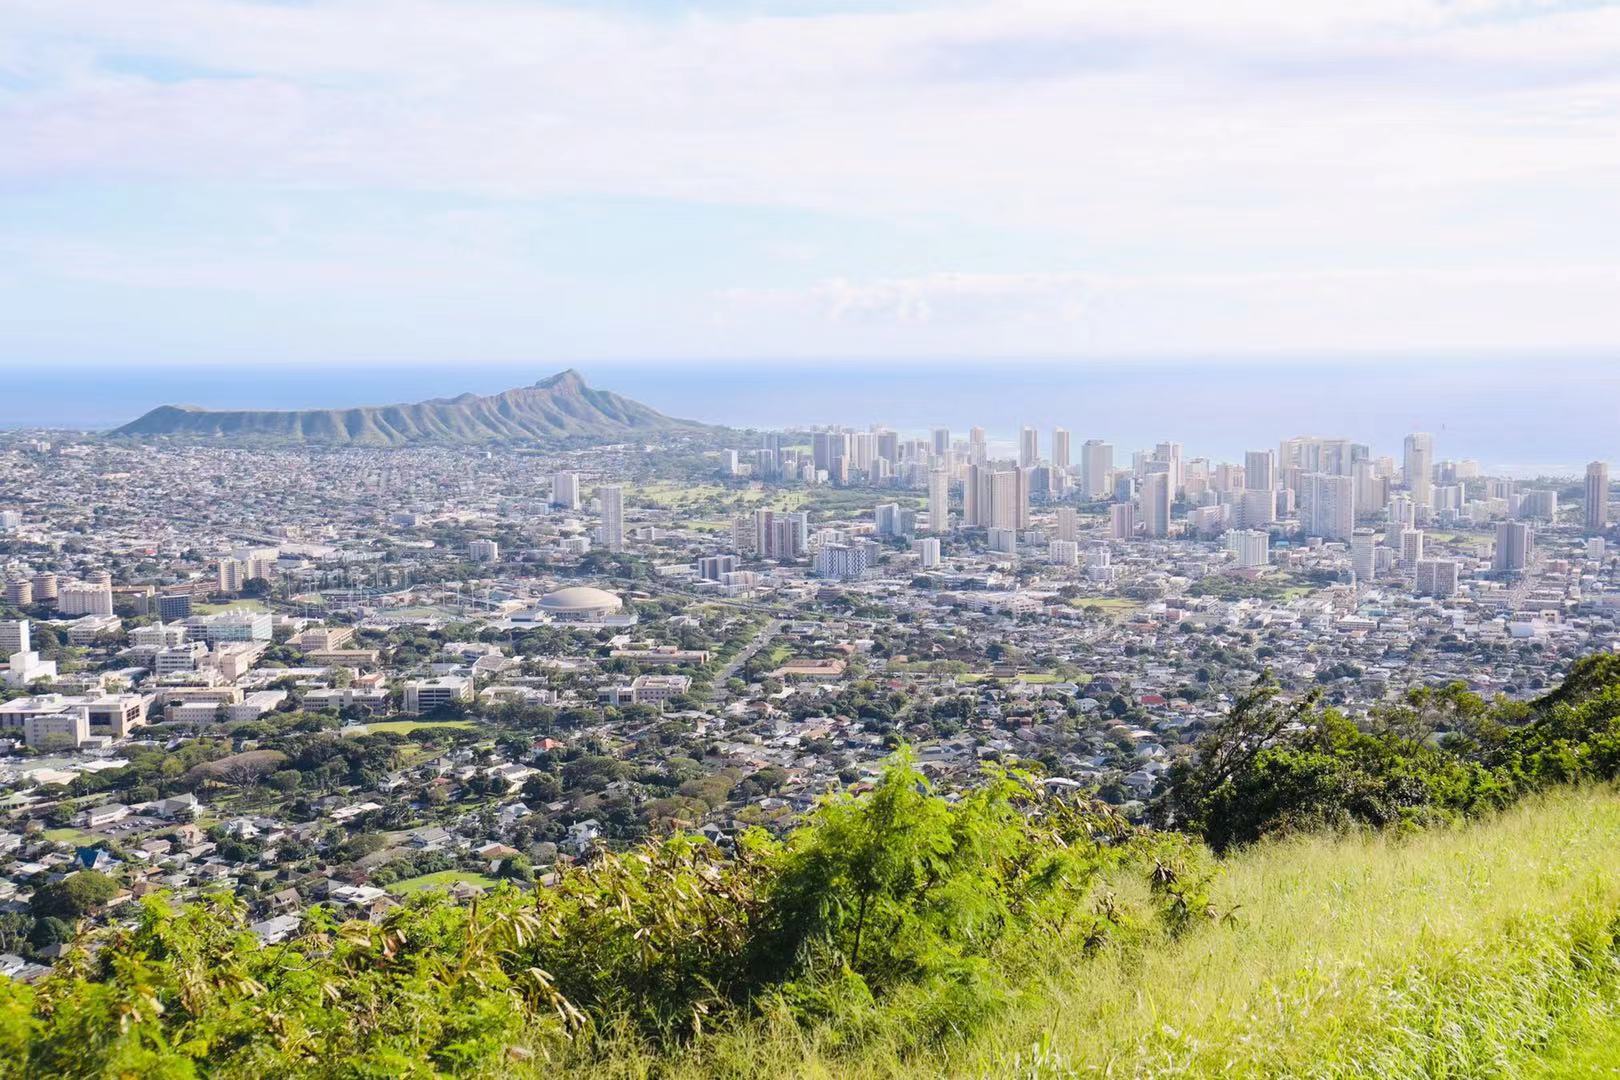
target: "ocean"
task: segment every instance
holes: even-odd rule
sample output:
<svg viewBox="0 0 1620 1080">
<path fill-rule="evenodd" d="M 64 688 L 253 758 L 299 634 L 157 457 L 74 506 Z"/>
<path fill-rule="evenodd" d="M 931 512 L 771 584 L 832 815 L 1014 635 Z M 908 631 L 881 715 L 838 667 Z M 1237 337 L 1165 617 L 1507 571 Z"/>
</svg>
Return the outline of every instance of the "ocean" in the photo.
<svg viewBox="0 0 1620 1080">
<path fill-rule="evenodd" d="M 973 424 L 987 428 L 993 446 L 1010 451 L 1023 424 L 1040 428 L 1043 450 L 1055 425 L 1069 429 L 1074 447 L 1094 436 L 1114 443 L 1116 461 L 1165 439 L 1183 443 L 1186 455 L 1241 461 L 1243 450 L 1274 447 L 1280 438 L 1298 434 L 1348 437 L 1398 458 L 1405 433 L 1424 430 L 1435 434 L 1437 458 L 1477 458 L 1489 471 L 1523 476 L 1577 474 L 1592 458 L 1620 463 L 1620 360 L 1589 357 L 1543 357 L 1498 359 L 1305 357 L 1261 360 L 1230 359 L 1099 361 L 908 361 L 579 363 L 589 384 L 631 397 L 675 416 L 742 427 L 779 428 L 817 424 L 886 425 L 911 436 L 945 425 L 960 436 Z M 12 365 L 0 390 L 0 427 L 108 428 L 122 423 L 161 403 L 192 404 L 212 408 L 288 409 L 382 404 L 496 391 L 537 381 L 567 364 L 520 366 L 273 366 L 49 368 Z"/>
</svg>

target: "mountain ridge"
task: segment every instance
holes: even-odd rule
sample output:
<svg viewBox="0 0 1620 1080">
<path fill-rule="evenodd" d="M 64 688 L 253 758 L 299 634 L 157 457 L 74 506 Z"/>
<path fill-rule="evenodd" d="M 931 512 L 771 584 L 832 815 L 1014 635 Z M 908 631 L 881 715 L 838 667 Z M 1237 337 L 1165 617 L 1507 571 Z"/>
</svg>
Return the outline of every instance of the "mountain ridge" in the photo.
<svg viewBox="0 0 1620 1080">
<path fill-rule="evenodd" d="M 653 408 L 610 391 L 591 388 L 572 367 L 531 384 L 488 395 L 468 393 L 416 402 L 328 409 L 282 410 L 213 410 L 191 405 L 161 405 L 111 432 L 113 436 L 140 437 L 160 436 L 370 446 L 389 446 L 605 438 L 685 428 L 698 429 L 706 425 L 667 416 Z"/>
</svg>

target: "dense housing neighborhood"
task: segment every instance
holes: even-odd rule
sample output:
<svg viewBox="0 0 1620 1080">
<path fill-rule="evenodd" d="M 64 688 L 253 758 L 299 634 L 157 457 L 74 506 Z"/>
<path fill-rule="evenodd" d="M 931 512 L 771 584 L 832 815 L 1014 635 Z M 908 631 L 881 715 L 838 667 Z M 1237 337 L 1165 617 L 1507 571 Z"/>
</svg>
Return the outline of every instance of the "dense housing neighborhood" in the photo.
<svg viewBox="0 0 1620 1080">
<path fill-rule="evenodd" d="M 48 971 L 82 921 L 119 921 L 145 895 L 234 894 L 263 943 L 282 941 L 315 909 L 375 921 L 425 888 L 469 899 L 498 884 L 545 889 L 561 867 L 672 829 L 698 832 L 725 848 L 750 827 L 783 832 L 828 793 L 863 790 L 901 744 L 943 791 L 973 783 L 987 762 L 1018 766 L 1140 817 L 1175 762 L 1261 677 L 1361 717 L 1417 687 L 1460 683 L 1486 697 L 1531 698 L 1582 655 L 1620 643 L 1620 561 L 1609 546 L 1607 467 L 1533 481 L 1483 475 L 1475 462 L 1435 460 L 1430 436 L 1411 436 L 1402 462 L 1341 439 L 1295 438 L 1233 464 L 1192 457 L 1171 442 L 1115 462 L 1111 445 L 1091 439 L 1071 461 L 1068 432 L 1022 432 L 1016 459 L 997 459 L 981 431 L 913 438 L 880 428 L 791 432 L 676 431 L 569 448 L 237 446 L 31 432 L 0 437 L 0 973 L 28 981 Z"/>
</svg>

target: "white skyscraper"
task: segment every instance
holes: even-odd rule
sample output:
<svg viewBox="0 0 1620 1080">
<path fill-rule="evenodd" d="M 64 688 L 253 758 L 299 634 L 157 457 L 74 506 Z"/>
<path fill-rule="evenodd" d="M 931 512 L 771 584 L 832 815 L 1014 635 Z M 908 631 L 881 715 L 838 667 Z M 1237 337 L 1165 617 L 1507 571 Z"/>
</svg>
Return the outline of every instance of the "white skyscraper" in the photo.
<svg viewBox="0 0 1620 1080">
<path fill-rule="evenodd" d="M 1038 463 L 1040 459 L 1038 433 L 1035 428 L 1026 426 L 1021 431 L 1019 465 L 1026 468 L 1031 467 Z"/>
<path fill-rule="evenodd" d="M 1500 572 L 1517 573 L 1524 571 L 1528 564 L 1533 545 L 1533 536 L 1529 526 L 1521 522 L 1508 521 L 1497 525 L 1495 550 L 1493 557 L 1493 569 Z"/>
<path fill-rule="evenodd" d="M 1585 528 L 1588 533 L 1603 533 L 1608 527 L 1608 503 L 1609 479 L 1607 463 L 1600 461 L 1593 461 L 1587 466 L 1585 476 Z"/>
<path fill-rule="evenodd" d="M 1029 495 L 1028 474 L 1021 468 L 993 469 L 969 465 L 964 485 L 964 507 L 963 524 L 967 527 L 984 527 L 1017 529 L 1027 527 L 1029 522 Z"/>
<path fill-rule="evenodd" d="M 1113 468 L 1113 446 L 1099 439 L 1090 439 L 1083 444 L 1081 450 L 1081 489 L 1084 497 L 1092 500 L 1106 497 L 1109 492 L 1109 476 Z"/>
<path fill-rule="evenodd" d="M 1064 506 L 1057 509 L 1056 516 L 1056 523 L 1057 539 L 1065 541 L 1076 541 L 1078 528 L 1076 510 L 1072 507 Z"/>
<path fill-rule="evenodd" d="M 0 621 L 0 662 L 7 660 L 12 654 L 29 652 L 31 648 L 30 624 L 28 620 Z"/>
<path fill-rule="evenodd" d="M 913 541 L 911 546 L 914 553 L 918 555 L 920 567 L 924 569 L 939 566 L 941 555 L 941 547 L 940 542 L 937 538 L 929 537 Z"/>
<path fill-rule="evenodd" d="M 1048 559 L 1051 564 L 1061 566 L 1077 566 L 1079 561 L 1079 545 L 1073 541 L 1053 540 L 1048 547 Z"/>
<path fill-rule="evenodd" d="M 578 473 L 565 471 L 556 473 L 553 478 L 552 495 L 552 505 L 571 509 L 579 509 L 581 504 L 579 477 Z"/>
<path fill-rule="evenodd" d="M 1351 548 L 1352 566 L 1359 584 L 1367 584 L 1376 579 L 1376 533 L 1369 529 L 1358 529 L 1353 534 L 1351 540 Z"/>
<path fill-rule="evenodd" d="M 930 531 L 937 535 L 948 531 L 950 518 L 949 503 L 950 475 L 943 469 L 935 469 L 929 472 L 928 483 L 928 523 Z"/>
<path fill-rule="evenodd" d="M 1128 540 L 1134 537 L 1135 532 L 1136 518 L 1134 504 L 1127 502 L 1120 502 L 1110 507 L 1110 535 L 1112 539 L 1121 540 Z"/>
<path fill-rule="evenodd" d="M 1403 479 L 1417 506 L 1426 507 L 1430 505 L 1434 448 L 1433 436 L 1427 433 L 1414 433 L 1407 436 L 1404 442 Z"/>
<path fill-rule="evenodd" d="M 1249 490 L 1270 491 L 1276 487 L 1276 477 L 1275 454 L 1272 450 L 1247 451 L 1245 455 L 1244 478 L 1245 488 Z"/>
<path fill-rule="evenodd" d="M 1453 559 L 1423 559 L 1416 564 L 1414 578 L 1414 590 L 1417 594 L 1443 598 L 1455 595 L 1458 590 L 1458 562 Z"/>
<path fill-rule="evenodd" d="M 601 506 L 601 540 L 607 550 L 615 552 L 623 550 L 624 543 L 623 496 L 622 486 L 617 484 L 599 486 L 597 493 Z"/>
<path fill-rule="evenodd" d="M 1052 437 L 1051 462 L 1054 468 L 1066 470 L 1071 465 L 1070 452 L 1070 433 L 1066 429 L 1059 427 L 1053 430 Z"/>
<path fill-rule="evenodd" d="M 1424 558 L 1424 532 L 1419 529 L 1408 528 L 1401 531 L 1400 538 L 1400 559 L 1403 566 L 1411 569 Z"/>
<path fill-rule="evenodd" d="M 1150 537 L 1163 537 L 1168 536 L 1173 498 L 1171 474 L 1167 471 L 1149 472 L 1144 476 L 1140 495 L 1141 511 L 1144 533 Z"/>
<path fill-rule="evenodd" d="M 1235 557 L 1235 564 L 1241 568 L 1257 568 L 1265 566 L 1269 563 L 1269 533 L 1261 530 L 1234 530 L 1226 534 L 1226 547 Z"/>
<path fill-rule="evenodd" d="M 1300 510 L 1301 527 L 1306 536 L 1317 536 L 1331 540 L 1350 540 L 1354 530 L 1354 482 L 1352 477 L 1320 473 L 1308 473 L 1302 479 Z"/>
<path fill-rule="evenodd" d="M 950 432 L 948 428 L 940 427 L 932 429 L 932 451 L 937 456 L 942 456 L 950 451 Z"/>
</svg>

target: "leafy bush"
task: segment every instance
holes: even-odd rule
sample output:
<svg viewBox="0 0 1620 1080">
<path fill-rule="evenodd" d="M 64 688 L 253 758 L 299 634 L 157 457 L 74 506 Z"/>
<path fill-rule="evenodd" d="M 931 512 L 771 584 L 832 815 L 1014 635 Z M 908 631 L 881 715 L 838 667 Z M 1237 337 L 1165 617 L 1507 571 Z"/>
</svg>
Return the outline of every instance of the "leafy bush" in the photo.
<svg viewBox="0 0 1620 1080">
<path fill-rule="evenodd" d="M 1499 808 L 1529 792 L 1559 783 L 1620 778 L 1620 656 L 1605 654 L 1579 660 L 1561 688 L 1528 705 L 1505 700 L 1489 703 L 1460 685 L 1412 691 L 1400 705 L 1375 710 L 1365 725 L 1356 724 L 1312 694 L 1284 704 L 1275 685 L 1262 685 L 1239 700 L 1228 715 L 1201 741 L 1196 758 L 1173 767 L 1167 792 L 1154 808 L 1157 823 L 1198 833 L 1218 852 L 1272 833 L 1354 825 L 1381 827 L 1430 823 Z"/>
<path fill-rule="evenodd" d="M 496 1070 L 614 1032 L 668 1046 L 772 1010 L 799 1017 L 840 1016 L 851 1039 L 904 1022 L 919 1040 L 976 1027 L 1015 998 L 1002 963 L 1030 944 L 1069 939 L 1080 952 L 1098 948 L 1129 921 L 1097 888 L 1109 873 L 1133 871 L 1153 885 L 1168 926 L 1201 912 L 1201 876 L 1169 872 L 1170 862 L 1196 863 L 1196 851 L 1173 838 L 1142 833 L 1102 809 L 1050 798 L 1028 777 L 999 773 L 955 802 L 933 793 L 906 754 L 899 755 L 871 794 L 829 801 L 783 841 L 746 833 L 731 857 L 700 837 L 681 835 L 566 870 L 555 887 L 525 893 L 505 884 L 475 906 L 458 907 L 438 895 L 417 897 L 378 926 L 357 922 L 335 926 L 316 908 L 293 941 L 261 949 L 246 931 L 246 911 L 229 897 L 177 908 L 158 898 L 144 902 L 137 926 L 97 931 L 98 951 L 78 949 L 34 991 L 12 990 L 0 1003 L 0 1037 L 13 1039 L 15 1068 L 28 1075 L 189 1075 L 194 1063 L 224 1074 L 307 1074 L 385 1075 Z"/>
</svg>

